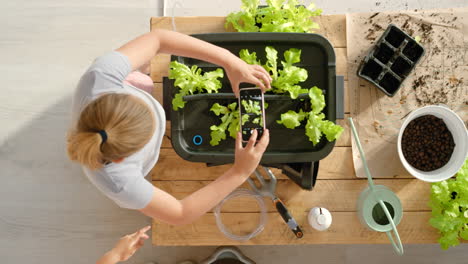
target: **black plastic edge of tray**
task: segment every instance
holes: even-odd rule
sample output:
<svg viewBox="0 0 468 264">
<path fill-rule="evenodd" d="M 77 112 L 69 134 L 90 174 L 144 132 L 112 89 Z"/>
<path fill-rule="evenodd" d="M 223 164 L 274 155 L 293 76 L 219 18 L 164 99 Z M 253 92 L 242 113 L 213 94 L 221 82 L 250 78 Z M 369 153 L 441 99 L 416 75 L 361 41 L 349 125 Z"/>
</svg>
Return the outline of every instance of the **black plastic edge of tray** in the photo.
<svg viewBox="0 0 468 264">
<path fill-rule="evenodd" d="M 319 34 L 313 33 L 295 33 L 273 32 L 230 32 L 226 33 L 218 33 L 196 34 L 190 35 L 208 42 L 220 42 L 218 43 L 226 42 L 239 41 L 239 34 L 249 36 L 249 41 L 263 41 L 267 42 L 282 41 L 305 42 L 309 42 L 311 38 L 318 38 L 314 41 L 319 44 L 325 49 L 328 56 L 328 61 L 333 61 L 332 65 L 335 66 L 336 62 L 335 53 L 332 45 L 328 39 L 323 36 Z M 219 39 L 220 36 L 224 39 Z"/>
<path fill-rule="evenodd" d="M 336 76 L 336 119 L 344 119 L 344 76 Z"/>
<path fill-rule="evenodd" d="M 336 89 L 336 59 L 335 52 L 330 42 L 322 35 L 310 33 L 278 33 L 252 32 L 242 33 L 235 32 L 231 33 L 216 33 L 198 34 L 190 35 L 208 42 L 214 42 L 218 43 L 239 41 L 240 34 L 247 36 L 249 41 L 264 41 L 267 46 L 269 42 L 282 41 L 301 42 L 310 43 L 312 39 L 324 49 L 327 55 L 328 67 L 328 79 L 330 83 L 330 87 L 335 87 L 335 89 L 329 89 L 325 95 L 328 99 L 325 101 L 336 103 L 335 95 Z M 172 143 L 173 148 L 178 155 L 184 159 L 193 162 L 205 162 L 210 159 L 216 161 L 211 165 L 220 165 L 234 162 L 234 153 L 220 152 L 207 152 L 203 153 L 191 151 L 183 146 L 179 140 L 175 140 L 178 133 L 183 130 L 179 121 L 179 117 L 182 113 L 178 113 L 171 108 L 170 112 Z M 334 149 L 335 141 L 331 142 L 327 142 L 324 147 L 314 154 L 315 156 L 313 160 L 309 159 L 310 152 L 299 152 L 289 154 L 289 161 L 295 163 L 313 162 L 325 158 Z M 290 163 L 284 159 L 284 153 L 265 153 L 262 158 L 261 164 Z M 336 120 L 336 107 L 329 107 L 327 113 L 328 120 Z M 172 56 L 170 60 L 174 60 L 179 56 Z M 197 96 L 200 100 L 205 94 Z M 176 124 L 172 123 L 173 120 Z"/>
</svg>

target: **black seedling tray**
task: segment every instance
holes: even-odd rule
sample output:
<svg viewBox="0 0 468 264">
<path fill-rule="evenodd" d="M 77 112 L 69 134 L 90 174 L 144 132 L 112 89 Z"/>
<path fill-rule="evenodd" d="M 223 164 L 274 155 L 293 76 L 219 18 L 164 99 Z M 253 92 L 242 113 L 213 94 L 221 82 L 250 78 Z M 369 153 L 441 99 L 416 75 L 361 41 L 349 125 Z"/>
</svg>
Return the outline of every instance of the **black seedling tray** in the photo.
<svg viewBox="0 0 468 264">
<path fill-rule="evenodd" d="M 251 52 L 256 52 L 259 59 L 265 63 L 265 46 L 273 46 L 278 52 L 278 65 L 281 65 L 280 60 L 284 60 L 283 53 L 290 48 L 302 49 L 301 60 L 297 65 L 308 70 L 309 77 L 301 86 L 308 88 L 316 86 L 323 90 L 327 107 L 323 111 L 328 120 L 335 121 L 337 116 L 343 119 L 343 76 L 336 76 L 335 61 L 335 53 L 329 41 L 321 35 L 300 33 L 213 33 L 191 35 L 195 37 L 225 48 L 238 56 L 240 49 L 247 49 Z M 234 146 L 235 140 L 228 135 L 218 146 L 210 146 L 210 126 L 219 124 L 221 119 L 209 110 L 214 103 L 226 105 L 238 101 L 232 92 L 226 73 L 222 81 L 223 86 L 218 94 L 201 94 L 185 96 L 185 107 L 175 112 L 172 108 L 172 99 L 179 89 L 173 87 L 173 80 L 165 79 L 163 84 L 164 94 L 164 106 L 166 113 L 170 113 L 172 144 L 177 154 L 188 161 L 208 163 L 214 165 L 230 163 L 234 162 Z M 304 125 L 294 129 L 289 129 L 277 123 L 281 114 L 291 110 L 297 111 L 302 107 L 310 108 L 310 101 L 307 94 L 300 95 L 298 99 L 293 100 L 287 95 L 275 95 L 266 93 L 264 98 L 268 106 L 265 110 L 266 114 L 266 126 L 270 131 L 270 143 L 262 159 L 260 164 L 286 169 L 284 165 L 290 163 L 309 163 L 309 165 L 301 168 L 317 175 L 318 162 L 314 168 L 310 168 L 310 163 L 324 159 L 332 150 L 336 142 L 328 142 L 325 137 L 314 147 L 305 134 Z M 197 65 L 205 71 L 215 70 L 219 66 L 195 59 L 176 56 L 172 56 L 171 60 L 176 60 L 188 66 Z M 247 87 L 253 85 L 243 83 L 241 87 Z M 301 172 L 299 167 L 299 174 L 306 174 L 309 172 Z"/>
<path fill-rule="evenodd" d="M 375 85 L 387 95 L 391 97 L 397 93 L 402 83 L 409 74 L 414 68 L 417 63 L 424 54 L 424 48 L 410 36 L 395 25 L 391 24 L 389 26 L 363 61 L 358 71 L 358 76 L 367 80 Z"/>
</svg>

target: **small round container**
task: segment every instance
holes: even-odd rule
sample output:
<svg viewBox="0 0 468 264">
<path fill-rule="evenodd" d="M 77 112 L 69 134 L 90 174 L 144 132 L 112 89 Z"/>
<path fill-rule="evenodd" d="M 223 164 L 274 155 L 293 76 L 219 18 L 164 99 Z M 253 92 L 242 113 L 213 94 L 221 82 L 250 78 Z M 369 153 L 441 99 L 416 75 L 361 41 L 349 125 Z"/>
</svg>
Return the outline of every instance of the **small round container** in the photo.
<svg viewBox="0 0 468 264">
<path fill-rule="evenodd" d="M 221 201 L 214 209 L 214 214 L 217 226 L 222 233 L 227 237 L 233 240 L 240 241 L 246 241 L 254 237 L 263 231 L 267 220 L 267 209 L 262 196 L 249 189 L 242 188 L 238 188 L 232 192 Z M 260 208 L 260 221 L 255 229 L 249 234 L 243 235 L 233 234 L 223 223 L 221 217 L 221 209 L 225 202 L 231 199 L 237 198 L 239 197 L 249 197 L 254 198 L 257 202 Z"/>
<path fill-rule="evenodd" d="M 332 222 L 332 217 L 330 213 L 327 209 L 320 207 L 313 207 L 309 212 L 308 217 L 308 221 L 311 226 L 315 229 L 319 231 L 323 231 L 327 230 L 330 226 Z"/>
<path fill-rule="evenodd" d="M 397 147 L 398 147 L 398 155 L 404 167 L 410 174 L 419 179 L 428 182 L 436 182 L 445 180 L 455 175 L 462 166 L 468 154 L 468 132 L 462 119 L 454 112 L 444 105 L 433 105 L 420 108 L 412 112 L 407 117 L 399 131 Z M 455 147 L 449 162 L 441 168 L 427 172 L 416 169 L 407 162 L 403 154 L 401 144 L 403 132 L 408 124 L 414 119 L 426 115 L 433 115 L 442 119 L 453 136 Z"/>
</svg>

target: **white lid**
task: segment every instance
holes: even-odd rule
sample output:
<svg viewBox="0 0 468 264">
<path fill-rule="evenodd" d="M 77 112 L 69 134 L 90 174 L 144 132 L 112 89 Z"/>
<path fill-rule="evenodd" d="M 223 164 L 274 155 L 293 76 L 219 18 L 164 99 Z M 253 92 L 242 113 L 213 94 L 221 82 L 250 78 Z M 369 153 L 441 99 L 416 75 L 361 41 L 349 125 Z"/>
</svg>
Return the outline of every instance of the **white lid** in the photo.
<svg viewBox="0 0 468 264">
<path fill-rule="evenodd" d="M 331 214 L 326 208 L 320 207 L 313 207 L 309 212 L 308 217 L 308 221 L 311 226 L 315 229 L 319 231 L 323 231 L 328 229 L 330 226 L 332 222 L 332 218 Z"/>
</svg>

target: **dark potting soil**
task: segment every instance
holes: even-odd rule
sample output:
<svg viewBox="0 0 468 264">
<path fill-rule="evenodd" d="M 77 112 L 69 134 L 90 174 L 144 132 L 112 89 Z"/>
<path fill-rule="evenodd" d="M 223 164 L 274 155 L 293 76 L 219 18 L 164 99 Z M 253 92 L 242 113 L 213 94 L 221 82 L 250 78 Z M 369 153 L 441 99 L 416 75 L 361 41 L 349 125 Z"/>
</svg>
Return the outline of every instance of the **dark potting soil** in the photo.
<svg viewBox="0 0 468 264">
<path fill-rule="evenodd" d="M 440 168 L 447 164 L 450 159 L 454 149 L 455 145 L 452 134 L 448 129 L 444 121 L 436 116 L 430 115 L 424 115 L 411 121 L 405 129 L 403 133 L 401 145 L 403 154 L 408 163 L 415 168 L 422 171 L 432 171 Z"/>
</svg>

